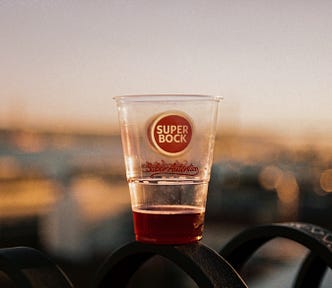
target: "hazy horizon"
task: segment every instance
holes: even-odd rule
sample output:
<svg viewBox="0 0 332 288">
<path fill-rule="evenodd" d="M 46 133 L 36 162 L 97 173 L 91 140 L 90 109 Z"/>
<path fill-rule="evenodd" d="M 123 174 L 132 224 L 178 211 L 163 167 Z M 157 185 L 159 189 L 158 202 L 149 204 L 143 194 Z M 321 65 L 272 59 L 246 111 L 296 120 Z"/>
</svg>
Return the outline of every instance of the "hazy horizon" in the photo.
<svg viewBox="0 0 332 288">
<path fill-rule="evenodd" d="M 311 134 L 318 138 L 330 139 L 332 135 L 332 114 L 329 109 L 332 105 L 332 17 L 332 2 L 325 0 L 303 2 L 298 0 L 285 2 L 256 0 L 252 1 L 211 1 L 204 3 L 197 1 L 96 1 L 21 1 L 13 0 L 0 2 L 0 34 L 2 38 L 0 57 L 1 64 L 0 71 L 0 127 L 39 127 L 56 130 L 77 128 L 91 130 L 96 129 L 114 132 L 118 130 L 116 110 L 112 96 L 126 94 L 185 93 L 222 95 L 224 99 L 221 106 L 219 128 L 242 131 L 265 131 L 291 137 L 306 137 Z"/>
</svg>

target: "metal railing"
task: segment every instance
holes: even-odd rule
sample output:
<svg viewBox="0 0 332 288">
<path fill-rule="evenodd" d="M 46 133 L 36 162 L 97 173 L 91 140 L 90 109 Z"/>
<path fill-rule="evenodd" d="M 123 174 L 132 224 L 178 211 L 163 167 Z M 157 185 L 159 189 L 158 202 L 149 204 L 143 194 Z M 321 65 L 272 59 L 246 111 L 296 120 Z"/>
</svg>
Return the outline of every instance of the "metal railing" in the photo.
<svg viewBox="0 0 332 288">
<path fill-rule="evenodd" d="M 156 255 L 169 259 L 193 279 L 199 287 L 239 288 L 248 287 L 240 275 L 243 267 L 257 249 L 274 238 L 286 238 L 302 245 L 308 249 L 308 254 L 304 259 L 299 271 L 294 277 L 293 288 L 319 288 L 327 268 L 332 268 L 332 232 L 319 226 L 305 223 L 293 222 L 258 226 L 246 229 L 232 239 L 218 252 L 200 243 L 181 245 L 153 245 L 136 242 L 129 243 L 114 252 L 107 258 L 97 274 L 94 285 L 95 288 L 117 287 L 117 288 L 126 287 L 131 277 L 147 260 Z M 38 288 L 42 287 L 53 288 L 60 288 L 74 287 L 70 280 L 60 268 L 50 259 L 38 250 L 26 247 L 16 247 L 0 249 L 0 271 L 18 288 Z"/>
</svg>

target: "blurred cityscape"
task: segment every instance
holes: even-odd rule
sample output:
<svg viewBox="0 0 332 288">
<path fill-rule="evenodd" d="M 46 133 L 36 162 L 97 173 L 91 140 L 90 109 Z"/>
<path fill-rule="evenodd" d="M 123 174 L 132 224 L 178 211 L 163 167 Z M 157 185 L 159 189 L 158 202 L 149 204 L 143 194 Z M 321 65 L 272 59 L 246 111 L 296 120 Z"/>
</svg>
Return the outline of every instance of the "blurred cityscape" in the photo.
<svg viewBox="0 0 332 288">
<path fill-rule="evenodd" d="M 72 267 L 79 265 L 88 269 L 95 269 L 103 257 L 125 243 L 134 240 L 133 236 L 129 194 L 126 182 L 120 139 L 119 135 L 86 133 L 37 131 L 20 129 L 1 129 L 0 134 L 0 247 L 21 245 L 34 247 L 44 250 L 60 261 L 75 278 L 77 271 Z M 247 226 L 282 221 L 300 221 L 313 223 L 331 229 L 330 210 L 332 206 L 332 146 L 316 144 L 318 142 L 296 144 L 264 134 L 250 135 L 235 133 L 226 133 L 218 135 L 215 148 L 215 159 L 212 169 L 207 208 L 205 237 L 203 241 L 215 249 L 220 249 L 225 241 Z M 302 255 L 304 250 L 286 249 L 288 258 Z M 280 258 L 287 255 L 279 251 L 276 255 Z M 77 287 L 85 287 L 82 283 Z"/>
</svg>

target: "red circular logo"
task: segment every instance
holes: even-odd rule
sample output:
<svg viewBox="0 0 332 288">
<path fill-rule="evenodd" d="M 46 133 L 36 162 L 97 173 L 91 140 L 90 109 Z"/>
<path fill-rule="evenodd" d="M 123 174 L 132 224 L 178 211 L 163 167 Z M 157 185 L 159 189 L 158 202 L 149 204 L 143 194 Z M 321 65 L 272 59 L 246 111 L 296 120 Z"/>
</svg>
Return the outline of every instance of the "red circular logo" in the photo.
<svg viewBox="0 0 332 288">
<path fill-rule="evenodd" d="M 192 124 L 187 115 L 181 112 L 167 112 L 161 114 L 154 118 L 152 122 L 148 127 L 148 138 L 153 147 L 154 147 L 160 152 L 166 155 L 171 156 L 175 156 L 180 154 L 187 148 L 190 143 L 192 136 Z"/>
</svg>

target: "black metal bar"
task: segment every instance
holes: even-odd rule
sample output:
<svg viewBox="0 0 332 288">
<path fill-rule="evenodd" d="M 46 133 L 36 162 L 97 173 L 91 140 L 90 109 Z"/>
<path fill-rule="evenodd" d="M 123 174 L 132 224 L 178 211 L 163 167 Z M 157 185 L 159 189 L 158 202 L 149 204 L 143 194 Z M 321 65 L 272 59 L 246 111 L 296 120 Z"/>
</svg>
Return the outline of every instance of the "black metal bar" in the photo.
<svg viewBox="0 0 332 288">
<path fill-rule="evenodd" d="M 243 266 L 254 252 L 265 243 L 274 238 L 280 237 L 292 240 L 304 246 L 310 250 L 311 254 L 304 262 L 293 287 L 300 288 L 308 287 L 313 288 L 318 287 L 324 275 L 327 266 L 331 268 L 332 266 L 332 235 L 330 231 L 315 225 L 304 223 L 292 223 L 284 223 L 259 226 L 247 229 L 233 238 L 220 252 L 221 255 L 227 259 L 232 266 L 239 272 Z M 312 277 L 311 282 L 312 286 L 304 286 L 309 283 L 305 282 L 309 275 Z"/>
<path fill-rule="evenodd" d="M 303 262 L 297 274 L 296 273 L 296 278 L 294 282 L 294 288 L 316 288 L 320 287 L 321 282 L 327 269 L 326 263 L 319 257 L 314 253 L 312 252 L 307 255 L 307 256 Z"/>
<path fill-rule="evenodd" d="M 100 288 L 113 287 L 119 288 L 126 287 L 131 277 L 143 263 L 155 255 L 159 255 L 174 262 L 176 264 L 194 280 L 199 287 L 210 288 L 243 288 L 247 286 L 237 272 L 217 253 L 204 245 L 199 243 L 193 244 L 175 246 L 169 245 L 153 245 L 136 242 L 132 242 L 115 251 L 106 261 L 102 266 L 100 271 L 97 276 L 96 287 Z"/>
<path fill-rule="evenodd" d="M 200 243 L 181 245 L 155 245 L 133 242 L 122 247 L 108 257 L 96 277 L 95 288 L 121 288 L 126 287 L 130 279 L 140 266 L 153 256 L 158 255 L 170 260 L 191 277 L 199 287 L 210 288 L 246 288 L 247 286 L 238 272 L 257 249 L 270 240 L 279 237 L 289 239 L 303 245 L 309 252 L 295 277 L 293 288 L 318 288 L 328 267 L 332 269 L 332 232 L 315 225 L 304 223 L 280 223 L 274 224 L 257 226 L 243 231 L 226 244 L 219 254 L 215 251 Z M 24 247 L 0 249 L 0 270 L 19 288 L 73 288 L 72 284 L 63 271 L 41 252 L 35 249 Z"/>
<path fill-rule="evenodd" d="M 17 288 L 41 288 L 39 287 L 48 288 L 73 288 L 72 284 L 63 271 L 41 252 L 35 249 L 26 247 L 17 247 L 13 248 L 6 248 L 0 249 L 0 271 L 3 271 L 15 284 Z"/>
</svg>

